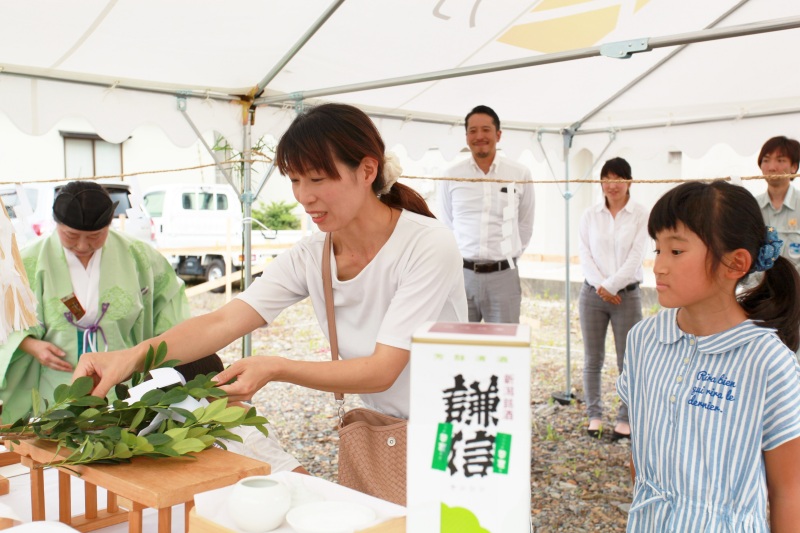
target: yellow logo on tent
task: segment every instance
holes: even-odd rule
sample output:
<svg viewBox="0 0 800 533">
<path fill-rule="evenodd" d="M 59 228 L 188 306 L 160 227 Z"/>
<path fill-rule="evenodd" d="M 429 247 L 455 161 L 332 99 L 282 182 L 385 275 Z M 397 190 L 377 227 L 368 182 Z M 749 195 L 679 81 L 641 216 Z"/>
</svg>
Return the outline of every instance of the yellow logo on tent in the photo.
<svg viewBox="0 0 800 533">
<path fill-rule="evenodd" d="M 617 27 L 621 6 L 632 6 L 633 12 L 637 11 L 651 0 L 620 0 L 614 5 L 609 6 L 607 1 L 599 2 L 595 0 L 542 0 L 531 12 L 530 17 L 535 21 L 518 24 L 510 29 L 498 38 L 499 42 L 544 53 L 551 53 L 593 46 Z"/>
</svg>

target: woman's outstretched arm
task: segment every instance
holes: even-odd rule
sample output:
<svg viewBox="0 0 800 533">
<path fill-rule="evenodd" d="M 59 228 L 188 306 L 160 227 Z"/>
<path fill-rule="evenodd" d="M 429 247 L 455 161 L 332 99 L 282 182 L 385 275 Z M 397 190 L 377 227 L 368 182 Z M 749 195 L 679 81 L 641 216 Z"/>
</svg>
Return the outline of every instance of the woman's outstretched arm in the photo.
<svg viewBox="0 0 800 533">
<path fill-rule="evenodd" d="M 145 341 L 129 349 L 110 352 L 87 353 L 82 355 L 73 375 L 73 380 L 83 376 L 93 377 L 95 384 L 93 395 L 103 397 L 117 384 L 127 380 L 133 372 L 141 369 L 149 346 L 156 348 L 162 341 L 168 345 L 168 359 L 177 359 L 183 362 L 189 362 L 220 350 L 238 338 L 266 324 L 264 319 L 249 305 L 239 300 L 233 300 L 214 312 L 195 317 L 180 323 L 158 336 Z"/>
</svg>

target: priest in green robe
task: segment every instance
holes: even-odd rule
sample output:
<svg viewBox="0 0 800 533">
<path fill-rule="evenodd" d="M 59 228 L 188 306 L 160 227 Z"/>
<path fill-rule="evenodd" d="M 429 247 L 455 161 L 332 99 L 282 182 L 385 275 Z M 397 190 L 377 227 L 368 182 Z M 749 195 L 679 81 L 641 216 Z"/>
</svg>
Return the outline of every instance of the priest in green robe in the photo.
<svg viewBox="0 0 800 533">
<path fill-rule="evenodd" d="M 37 389 L 42 398 L 52 401 L 54 389 L 60 384 L 71 382 L 73 370 L 81 354 L 91 351 L 107 351 L 125 349 L 162 333 L 191 315 L 183 284 L 164 257 L 148 244 L 110 229 L 116 205 L 101 185 L 87 181 L 68 182 L 54 200 L 53 213 L 57 226 L 52 234 L 29 245 L 21 253 L 30 284 L 38 303 L 37 316 L 39 324 L 24 331 L 12 333 L 5 344 L 0 345 L 0 398 L 3 402 L 2 423 L 13 423 L 32 409 L 32 389 Z"/>
</svg>

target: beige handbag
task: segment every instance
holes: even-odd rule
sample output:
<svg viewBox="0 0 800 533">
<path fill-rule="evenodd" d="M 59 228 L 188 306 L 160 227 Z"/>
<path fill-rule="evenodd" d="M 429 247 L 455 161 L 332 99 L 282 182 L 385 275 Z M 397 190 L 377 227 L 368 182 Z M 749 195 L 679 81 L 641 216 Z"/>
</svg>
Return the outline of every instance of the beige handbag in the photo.
<svg viewBox="0 0 800 533">
<path fill-rule="evenodd" d="M 339 436 L 338 477 L 339 484 L 400 505 L 406 505 L 406 460 L 407 420 L 394 417 L 365 408 L 357 408 L 345 412 L 343 394 L 335 393 L 336 402 L 339 406 L 339 423 L 337 427 Z M 330 232 L 325 237 L 322 267 L 324 291 L 332 360 L 338 360 L 338 342 L 336 332 L 333 299 L 331 265 L 332 242 Z"/>
</svg>

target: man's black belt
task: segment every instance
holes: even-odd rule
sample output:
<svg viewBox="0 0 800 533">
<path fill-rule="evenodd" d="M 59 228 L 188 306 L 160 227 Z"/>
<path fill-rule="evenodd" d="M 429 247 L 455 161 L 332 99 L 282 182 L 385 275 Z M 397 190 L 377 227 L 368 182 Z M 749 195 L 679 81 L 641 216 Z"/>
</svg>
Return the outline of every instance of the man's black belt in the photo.
<svg viewBox="0 0 800 533">
<path fill-rule="evenodd" d="M 620 290 L 619 292 L 629 292 L 634 290 L 639 287 L 639 282 L 635 282 L 628 285 L 621 289 Z M 593 286 L 591 285 L 587 282 L 584 283 L 596 292 L 597 289 Z"/>
<path fill-rule="evenodd" d="M 472 271 L 476 273 L 489 273 L 502 271 L 510 268 L 509 262 L 505 260 L 494 262 L 490 262 L 478 263 L 464 259 L 463 264 L 464 268 Z"/>
</svg>

